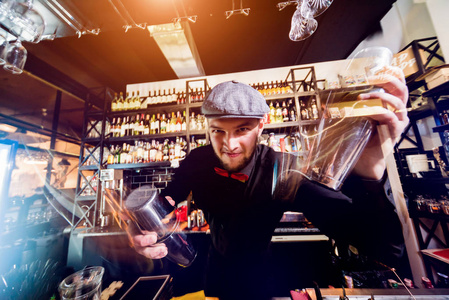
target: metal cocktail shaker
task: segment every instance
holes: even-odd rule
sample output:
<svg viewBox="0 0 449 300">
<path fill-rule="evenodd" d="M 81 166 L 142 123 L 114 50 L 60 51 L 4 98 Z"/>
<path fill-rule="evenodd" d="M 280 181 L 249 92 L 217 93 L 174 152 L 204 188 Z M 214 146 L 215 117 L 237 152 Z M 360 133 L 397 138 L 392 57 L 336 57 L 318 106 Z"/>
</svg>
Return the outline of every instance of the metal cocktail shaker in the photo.
<svg viewBox="0 0 449 300">
<path fill-rule="evenodd" d="M 176 207 L 172 206 L 165 198 L 161 197 L 155 189 L 149 186 L 143 186 L 133 191 L 128 197 L 125 202 L 125 207 L 129 213 L 132 220 L 141 230 L 152 231 L 156 232 L 158 236 L 158 243 L 163 243 L 167 246 L 168 252 L 167 258 L 180 265 L 186 267 L 192 263 L 196 256 L 196 251 L 189 241 L 188 235 L 179 230 L 179 220 Z"/>
</svg>

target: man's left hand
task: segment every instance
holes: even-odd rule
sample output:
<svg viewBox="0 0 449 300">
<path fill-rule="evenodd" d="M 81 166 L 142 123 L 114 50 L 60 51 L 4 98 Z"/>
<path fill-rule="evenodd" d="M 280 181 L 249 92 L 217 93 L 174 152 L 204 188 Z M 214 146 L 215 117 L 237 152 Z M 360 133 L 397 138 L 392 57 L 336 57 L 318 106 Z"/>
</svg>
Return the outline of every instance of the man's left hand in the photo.
<svg viewBox="0 0 449 300">
<path fill-rule="evenodd" d="M 381 99 L 385 107 L 390 107 L 382 114 L 371 115 L 370 118 L 379 124 L 388 126 L 390 135 L 393 142 L 397 142 L 409 122 L 407 114 L 406 104 L 409 96 L 408 89 L 405 83 L 405 79 L 403 73 L 399 68 L 393 67 L 389 67 L 382 75 L 370 78 L 370 82 L 384 89 L 386 93 L 380 92 L 376 92 L 358 95 L 360 100 L 377 99 Z M 353 173 L 367 179 L 378 180 L 382 178 L 386 166 L 381 147 L 381 142 L 376 129 L 374 129 L 374 133 L 363 152 L 353 171 Z"/>
</svg>

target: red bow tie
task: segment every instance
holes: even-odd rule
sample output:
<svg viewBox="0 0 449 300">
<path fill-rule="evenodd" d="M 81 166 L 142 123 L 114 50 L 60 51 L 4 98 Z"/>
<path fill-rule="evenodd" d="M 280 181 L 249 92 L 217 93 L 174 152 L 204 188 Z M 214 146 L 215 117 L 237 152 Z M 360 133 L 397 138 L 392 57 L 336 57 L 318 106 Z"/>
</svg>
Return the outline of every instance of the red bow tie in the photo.
<svg viewBox="0 0 449 300">
<path fill-rule="evenodd" d="M 223 169 L 216 167 L 214 169 L 217 174 L 221 176 L 228 177 L 235 179 L 244 183 L 247 181 L 248 181 L 249 176 L 245 174 L 241 173 L 230 173 L 227 171 Z"/>
</svg>

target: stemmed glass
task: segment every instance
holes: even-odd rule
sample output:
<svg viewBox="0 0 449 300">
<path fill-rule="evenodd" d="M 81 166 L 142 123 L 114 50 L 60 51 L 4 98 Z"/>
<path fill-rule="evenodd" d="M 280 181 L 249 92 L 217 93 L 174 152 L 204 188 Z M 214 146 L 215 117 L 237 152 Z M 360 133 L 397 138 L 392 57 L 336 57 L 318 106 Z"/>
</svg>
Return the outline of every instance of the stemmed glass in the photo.
<svg viewBox="0 0 449 300">
<path fill-rule="evenodd" d="M 5 63 L 5 57 L 6 49 L 8 45 L 8 42 L 5 36 L 1 35 L 0 36 L 0 65 L 6 64 Z"/>
<path fill-rule="evenodd" d="M 293 41 L 300 41 L 305 39 L 309 37 L 317 30 L 318 22 L 312 17 L 309 18 L 304 16 L 301 11 L 302 11 L 301 7 L 303 7 L 305 2 L 299 1 L 297 8 L 292 18 L 291 25 L 291 29 L 289 34 L 289 38 Z"/>
<path fill-rule="evenodd" d="M 14 74 L 20 74 L 23 72 L 23 68 L 25 64 L 27 56 L 27 51 L 19 39 L 14 42 L 10 43 L 6 49 L 5 58 L 5 65 L 2 67 L 6 70 Z"/>
<path fill-rule="evenodd" d="M 10 12 L 10 8 L 12 5 L 12 1 L 10 0 L 0 0 L 0 22 L 3 22 L 8 16 L 9 10 Z"/>
<path fill-rule="evenodd" d="M 334 0 L 303 0 L 302 4 L 301 5 L 301 12 L 304 18 L 311 18 L 316 17 L 320 15 L 329 8 L 333 1 Z"/>
<path fill-rule="evenodd" d="M 14 3 L 11 7 L 10 22 L 11 24 L 10 29 L 13 34 L 20 40 L 34 43 L 38 43 L 40 41 L 45 29 L 45 22 L 43 18 L 36 10 L 32 8 L 32 2 L 29 1 L 25 3 L 20 2 Z"/>
</svg>

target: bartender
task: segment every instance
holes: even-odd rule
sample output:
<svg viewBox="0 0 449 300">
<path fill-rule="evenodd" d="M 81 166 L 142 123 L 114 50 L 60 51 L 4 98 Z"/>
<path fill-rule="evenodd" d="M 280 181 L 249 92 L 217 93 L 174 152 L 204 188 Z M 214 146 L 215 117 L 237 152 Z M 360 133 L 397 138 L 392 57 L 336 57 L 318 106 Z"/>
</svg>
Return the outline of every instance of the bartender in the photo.
<svg viewBox="0 0 449 300">
<path fill-rule="evenodd" d="M 270 110 L 263 96 L 249 85 L 230 80 L 217 85 L 212 89 L 202 105 L 202 112 L 208 120 L 208 133 L 212 144 L 192 150 L 176 171 L 173 180 L 162 193 L 173 205 L 185 200 L 191 191 L 197 207 L 203 210 L 210 229 L 212 242 L 209 250 L 205 278 L 205 295 L 224 299 L 262 299 L 270 297 L 266 280 L 269 271 L 266 265 L 267 251 L 273 233 L 284 212 L 290 210 L 303 212 L 307 218 L 325 234 L 336 240 L 353 245 L 362 253 L 391 266 L 403 255 L 404 247 L 401 226 L 392 200 L 387 197 L 384 187 L 388 182 L 385 173 L 385 162 L 381 151 L 379 138 L 376 132 L 366 147 L 360 159 L 340 191 L 335 191 L 306 179 L 295 172 L 273 179 L 273 171 L 286 163 L 290 169 L 295 161 L 289 154 L 276 152 L 258 142 L 264 128 L 263 117 Z M 373 116 L 373 121 L 388 125 L 393 141 L 398 138 L 408 122 L 406 107 L 408 91 L 403 78 L 388 75 L 388 82 L 382 85 L 386 93 L 377 92 L 359 95 L 359 99 L 382 99 L 383 103 L 393 107 L 395 111 L 385 110 L 384 114 Z M 156 244 L 157 236 L 155 232 L 144 232 L 131 236 L 135 251 L 146 257 L 156 259 L 166 256 L 168 250 L 164 244 Z M 273 185 L 274 179 L 279 181 L 274 190 Z"/>
</svg>

